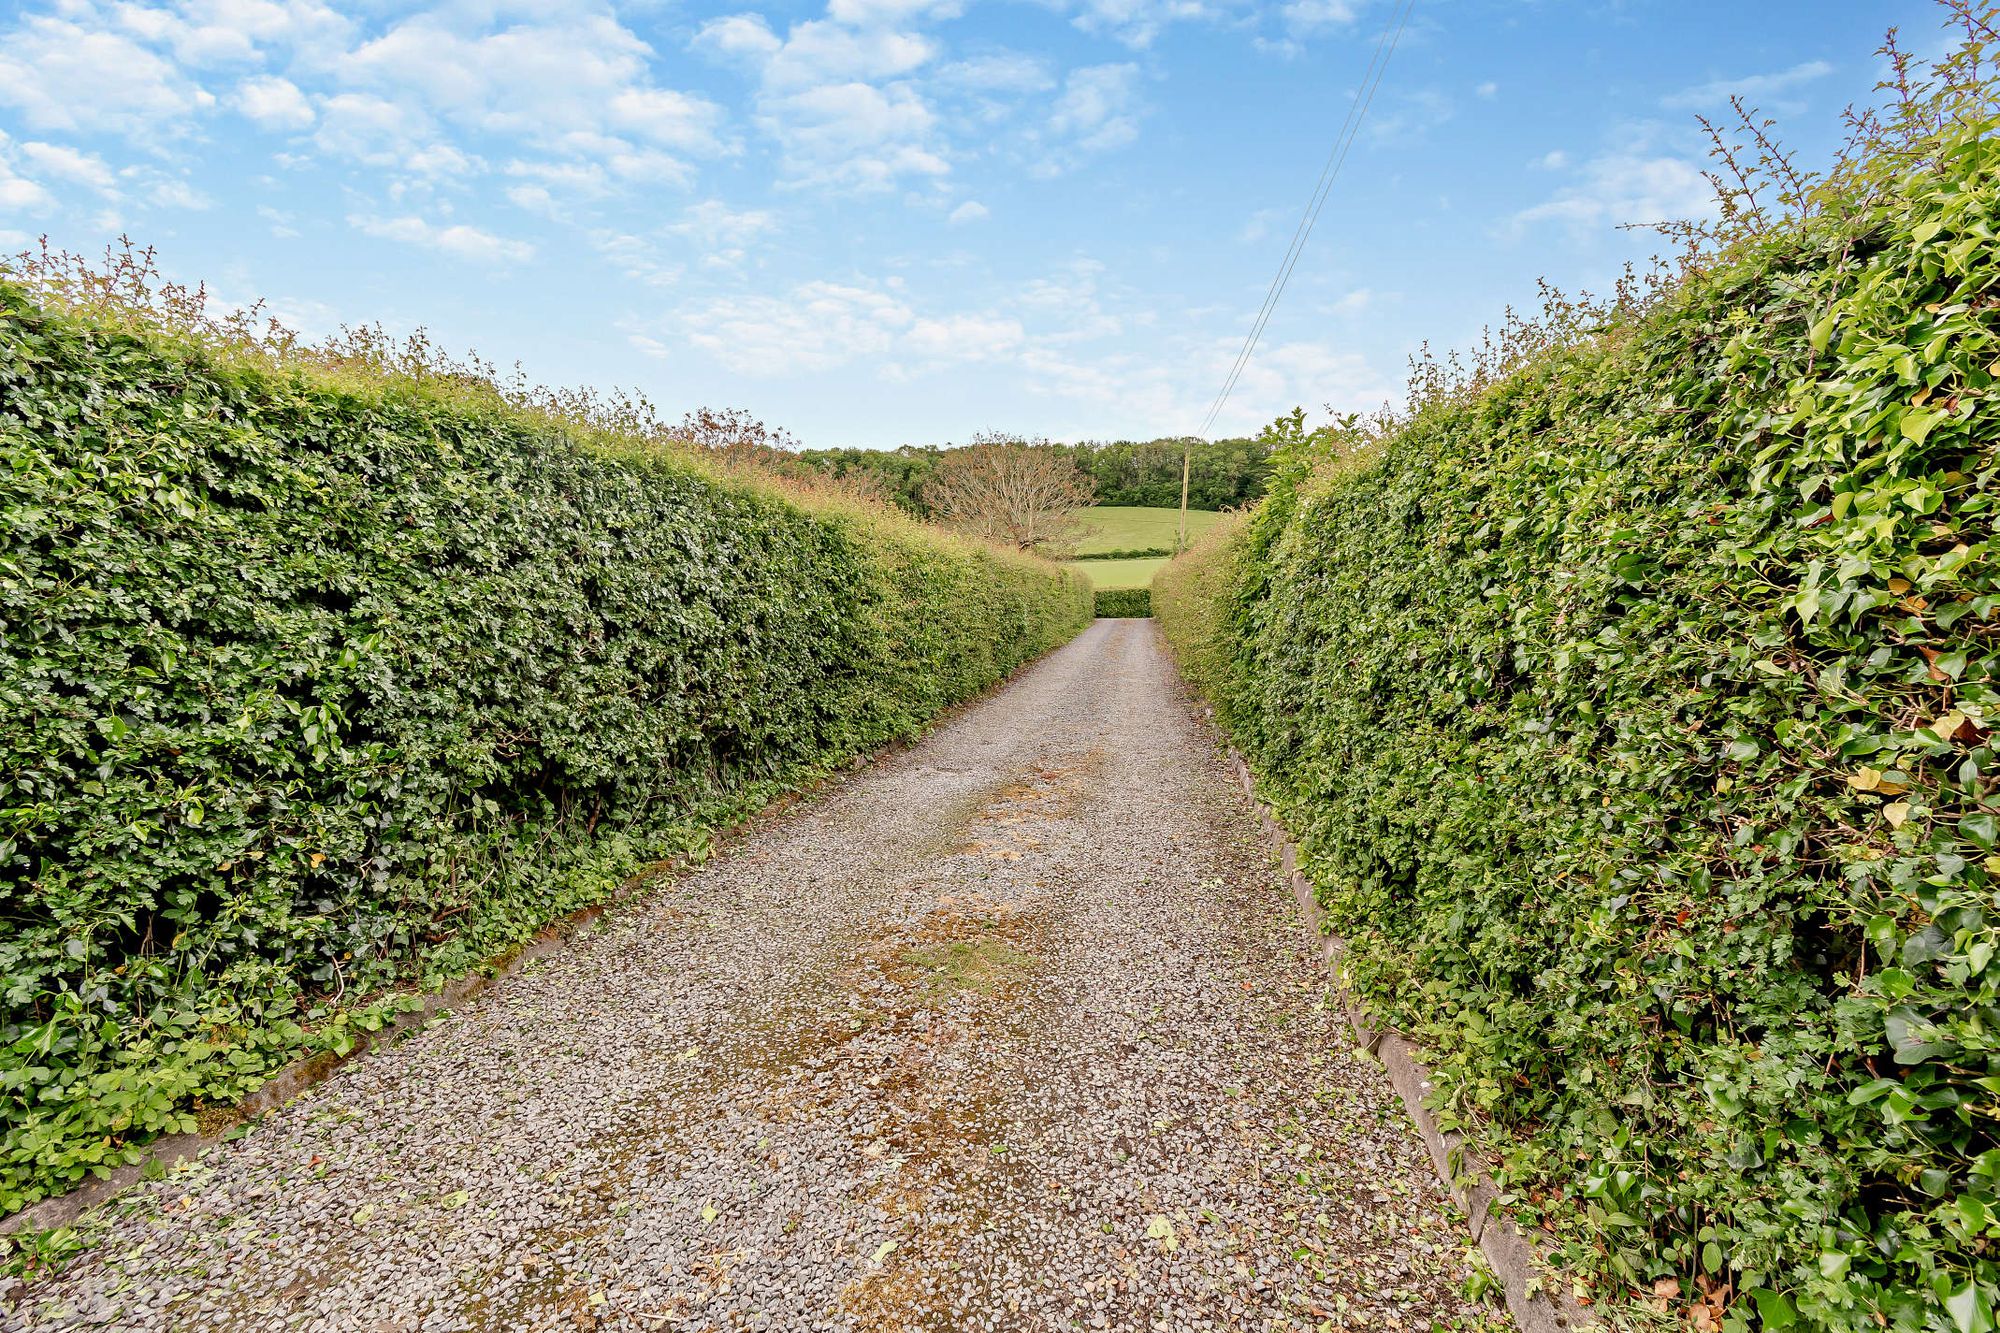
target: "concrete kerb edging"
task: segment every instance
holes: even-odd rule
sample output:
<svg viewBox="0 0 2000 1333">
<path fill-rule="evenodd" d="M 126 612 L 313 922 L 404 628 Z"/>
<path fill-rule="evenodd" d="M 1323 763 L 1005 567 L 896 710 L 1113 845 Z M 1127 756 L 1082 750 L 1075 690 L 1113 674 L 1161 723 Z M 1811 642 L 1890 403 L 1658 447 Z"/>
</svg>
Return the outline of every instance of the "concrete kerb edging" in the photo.
<svg viewBox="0 0 2000 1333">
<path fill-rule="evenodd" d="M 1540 1257 L 1531 1238 L 1492 1208 L 1498 1190 L 1484 1170 L 1463 1177 L 1462 1137 L 1441 1129 L 1426 1103 L 1433 1084 L 1415 1046 L 1399 1034 L 1378 1024 L 1345 984 L 1340 966 L 1346 943 L 1328 930 L 1309 878 L 1298 867 L 1298 848 L 1269 805 L 1257 799 L 1253 771 L 1233 746 L 1227 751 L 1231 770 L 1259 819 L 1259 828 L 1302 912 L 1324 964 L 1333 975 L 1335 992 L 1359 1045 L 1379 1059 L 1417 1128 L 1442 1183 L 1465 1210 L 1476 1243 L 1499 1278 L 1509 1311 L 1525 1333 L 1568 1333 L 1601 1328 L 1600 1321 L 1578 1304 L 1555 1293 L 1548 1266 Z"/>
</svg>

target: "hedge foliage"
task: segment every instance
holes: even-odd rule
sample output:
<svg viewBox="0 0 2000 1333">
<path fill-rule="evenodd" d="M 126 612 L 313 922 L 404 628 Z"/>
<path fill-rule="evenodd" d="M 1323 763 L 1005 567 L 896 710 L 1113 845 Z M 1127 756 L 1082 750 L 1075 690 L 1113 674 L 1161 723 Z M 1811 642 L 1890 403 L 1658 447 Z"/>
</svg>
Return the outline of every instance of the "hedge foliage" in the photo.
<svg viewBox="0 0 2000 1333">
<path fill-rule="evenodd" d="M 1095 592 L 1095 616 L 1099 618 L 1146 618 L 1152 615 L 1151 591 L 1146 588 L 1120 588 L 1116 589 L 1100 589 Z"/>
<path fill-rule="evenodd" d="M 1996 449 L 2000 420 L 2000 121 L 1953 126 L 1876 183 L 1859 213 L 1779 226 L 1699 268 L 1675 291 L 1587 338 L 1558 342 L 1482 391 L 1436 399 L 1356 452 L 1325 436 L 1289 440 L 1262 508 L 1162 572 L 1155 583 L 1163 626 L 1294 831 L 1363 992 L 1427 1046 L 1444 1108 L 1496 1162 L 1514 1212 L 1554 1228 L 1560 1262 L 1601 1299 L 1627 1289 L 1703 1326 L 1989 1333 L 2000 1294 L 2000 965 L 2000 792 L 1996 792 Z"/>
<path fill-rule="evenodd" d="M 0 825 L 0 1212 L 135 1157 L 141 1142 L 241 1096 L 302 1050 L 350 1047 L 354 1028 L 380 1024 L 386 987 L 465 970 L 670 853 L 703 848 L 708 830 L 870 748 L 903 736 L 1080 630 L 1090 611 L 1086 582 L 1055 565 L 962 541 L 865 505 L 787 492 L 684 454 L 583 435 L 555 418 L 515 409 L 486 385 L 369 375 L 233 355 L 38 304 L 19 286 L 0 283 Z"/>
<path fill-rule="evenodd" d="M 1079 552 L 1070 558 L 1076 560 L 1115 560 L 1165 557 L 1173 554 L 1172 549 L 1167 547 L 1118 549 L 1103 551 Z"/>
</svg>

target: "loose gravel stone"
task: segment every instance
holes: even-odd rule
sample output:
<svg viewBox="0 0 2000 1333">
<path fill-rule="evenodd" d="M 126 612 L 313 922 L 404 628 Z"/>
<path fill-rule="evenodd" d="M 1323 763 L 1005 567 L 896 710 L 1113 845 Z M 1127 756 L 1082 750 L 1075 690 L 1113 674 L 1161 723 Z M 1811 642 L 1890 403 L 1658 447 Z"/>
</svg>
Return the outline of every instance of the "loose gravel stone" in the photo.
<svg viewBox="0 0 2000 1333">
<path fill-rule="evenodd" d="M 617 912 L 570 950 L 505 981 L 463 1012 L 357 1062 L 208 1157 L 128 1196 L 93 1219 L 98 1244 L 0 1317 L 31 1329 L 430 1330 L 1415 1330 L 1505 1323 L 1459 1296 L 1470 1241 L 1380 1069 L 1357 1054 L 1219 759 L 1215 738 L 1195 722 L 1149 620 L 1106 621 L 930 735 L 768 821 L 706 867 Z"/>
</svg>

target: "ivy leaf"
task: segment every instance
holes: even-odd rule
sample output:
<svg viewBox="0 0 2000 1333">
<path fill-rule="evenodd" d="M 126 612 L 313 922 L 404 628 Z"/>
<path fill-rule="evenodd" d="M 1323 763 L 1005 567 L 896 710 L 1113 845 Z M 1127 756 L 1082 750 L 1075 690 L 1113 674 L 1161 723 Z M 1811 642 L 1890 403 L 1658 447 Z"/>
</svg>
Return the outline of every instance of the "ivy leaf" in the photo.
<svg viewBox="0 0 2000 1333">
<path fill-rule="evenodd" d="M 1782 1329 L 1791 1326 L 1797 1318 L 1797 1313 L 1791 1301 L 1781 1293 L 1767 1289 L 1760 1288 L 1751 1292 L 1762 1326 L 1768 1329 Z"/>
<path fill-rule="evenodd" d="M 1899 428 L 1903 437 L 1920 446 L 1938 422 L 1944 419 L 1944 414 L 1938 411 L 1919 408 L 1909 408 L 1902 413 Z"/>
</svg>

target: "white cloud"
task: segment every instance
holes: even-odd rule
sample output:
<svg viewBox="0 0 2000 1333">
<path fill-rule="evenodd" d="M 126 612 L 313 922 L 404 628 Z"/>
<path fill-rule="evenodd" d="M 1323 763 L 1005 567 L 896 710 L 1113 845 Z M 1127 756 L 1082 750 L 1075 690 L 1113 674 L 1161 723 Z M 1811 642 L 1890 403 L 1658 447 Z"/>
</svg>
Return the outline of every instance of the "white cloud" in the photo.
<svg viewBox="0 0 2000 1333">
<path fill-rule="evenodd" d="M 1691 110 L 1714 110 L 1726 107 L 1733 96 L 1739 96 L 1752 103 L 1788 92 L 1833 73 L 1834 66 L 1822 59 L 1802 63 L 1785 70 L 1733 79 L 1717 79 L 1663 98 L 1662 105 L 1670 109 Z M 1793 101 L 1786 105 L 1797 107 L 1800 103 Z"/>
<path fill-rule="evenodd" d="M 744 14 L 713 20 L 698 31 L 695 45 L 747 64 L 757 72 L 765 88 L 778 93 L 826 83 L 896 78 L 907 74 L 931 60 L 937 52 L 933 42 L 917 33 L 876 28 L 858 29 L 825 20 L 809 20 L 793 25 L 781 41 L 760 15 Z"/>
<path fill-rule="evenodd" d="M 586 161 L 516 160 L 507 164 L 505 170 L 507 175 L 536 182 L 544 191 L 568 199 L 586 199 L 603 194 L 611 187 L 608 169 L 599 163 Z"/>
<path fill-rule="evenodd" d="M 1022 94 L 1043 91 L 1056 86 L 1044 60 L 1014 51 L 989 54 L 947 65 L 937 72 L 939 84 L 953 89 L 981 93 L 1005 93 Z"/>
<path fill-rule="evenodd" d="M 1517 213 L 1511 221 L 1516 232 L 1541 223 L 1560 223 L 1578 231 L 1711 216 L 1716 206 L 1712 187 L 1697 166 L 1681 158 L 1620 152 L 1596 157 L 1579 168 L 1579 178 L 1546 201 Z"/>
<path fill-rule="evenodd" d="M 1352 23 L 1357 15 L 1354 5 L 1347 0 L 1290 0 L 1282 8 L 1281 12 L 1288 28 L 1295 32 L 1305 32 L 1327 27 L 1344 26 Z"/>
<path fill-rule="evenodd" d="M 781 184 L 858 189 L 885 189 L 904 176 L 940 176 L 950 169 L 939 149 L 938 118 L 919 90 L 903 77 L 933 60 L 937 47 L 923 35 L 872 24 L 938 10 L 936 6 L 869 1 L 846 10 L 851 21 L 812 20 L 796 23 L 780 38 L 759 14 L 738 14 L 710 21 L 696 35 L 694 46 L 747 68 L 757 79 L 755 124 L 781 147 Z"/>
<path fill-rule="evenodd" d="M 668 234 L 689 238 L 701 246 L 713 249 L 741 246 L 776 227 L 775 215 L 765 210 L 732 210 L 720 200 L 705 200 L 686 209 L 681 220 L 664 228 Z"/>
<path fill-rule="evenodd" d="M 1408 145 L 1421 141 L 1427 133 L 1451 120 L 1456 110 L 1451 98 L 1436 88 L 1426 88 L 1398 94 L 1385 105 L 1378 105 L 1366 125 L 1367 136 L 1376 144 Z"/>
<path fill-rule="evenodd" d="M 709 21 L 696 34 L 695 47 L 706 48 L 724 56 L 761 62 L 769 59 L 782 49 L 783 43 L 760 14 L 751 13 L 728 16 Z"/>
<path fill-rule="evenodd" d="M 510 24 L 493 31 L 462 31 L 437 14 L 409 19 L 339 59 L 340 80 L 470 131 L 606 157 L 667 147 L 690 152 L 718 152 L 722 108 L 696 95 L 652 86 L 649 74 L 650 46 L 608 14 Z"/>
<path fill-rule="evenodd" d="M 350 21 L 329 7 L 311 0 L 179 0 L 171 9 L 124 3 L 113 5 L 108 16 L 117 28 L 154 46 L 168 49 L 179 64 L 197 67 L 239 66 L 256 63 L 271 47 L 284 46 L 306 51 L 344 50 L 351 30 Z"/>
<path fill-rule="evenodd" d="M 954 208 L 948 216 L 947 220 L 952 226 L 962 225 L 986 219 L 990 214 L 986 206 L 976 201 L 966 201 Z"/>
<path fill-rule="evenodd" d="M 303 129 L 312 125 L 316 117 L 311 103 L 295 84 L 281 77 L 265 76 L 247 80 L 239 85 L 232 103 L 240 113 L 263 128 L 278 131 Z"/>
<path fill-rule="evenodd" d="M 672 323 L 680 337 L 739 375 L 775 376 L 835 369 L 858 360 L 883 358 L 891 352 L 899 334 L 916 320 L 909 308 L 891 294 L 872 288 L 818 281 L 803 284 L 784 296 L 720 297 L 681 311 Z"/>
<path fill-rule="evenodd" d="M 434 143 L 420 148 L 406 156 L 402 163 L 402 169 L 420 178 L 434 179 L 464 176 L 484 169 L 484 162 L 447 143 Z"/>
<path fill-rule="evenodd" d="M 145 196 L 147 201 L 155 206 L 199 211 L 213 207 L 213 202 L 209 197 L 186 181 L 175 178 L 162 178 L 152 183 L 146 190 Z"/>
<path fill-rule="evenodd" d="M 116 193 L 114 173 L 101 157 L 68 146 L 28 141 L 20 146 L 21 156 L 43 175 L 82 184 L 108 196 Z"/>
<path fill-rule="evenodd" d="M 561 211 L 552 193 L 546 187 L 535 185 L 516 185 L 505 188 L 504 194 L 512 203 L 526 211 L 534 212 L 553 217 L 560 215 Z"/>
<path fill-rule="evenodd" d="M 1364 312 L 1377 303 L 1379 295 L 1372 290 L 1364 287 L 1349 292 L 1332 302 L 1329 308 L 1332 313 L 1341 316 L 1353 316 Z"/>
<path fill-rule="evenodd" d="M 1028 334 L 1016 319 L 972 314 L 960 314 L 941 318 L 917 319 L 900 344 L 899 350 L 923 360 L 937 362 L 947 361 L 972 362 L 1004 359 L 1025 345 Z"/>
<path fill-rule="evenodd" d="M 867 188 L 886 188 L 905 175 L 936 176 L 948 173 L 950 164 L 929 145 L 937 121 L 928 104 L 904 83 L 881 88 L 862 82 L 821 85 L 768 103 L 760 122 L 783 146 L 787 178 L 792 182 Z"/>
<path fill-rule="evenodd" d="M 0 106 L 13 107 L 30 127 L 68 131 L 124 133 L 142 139 L 168 139 L 184 132 L 190 117 L 215 105 L 215 97 L 190 80 L 174 65 L 124 34 L 52 16 L 30 16 L 0 40 Z"/>
<path fill-rule="evenodd" d="M 932 59 L 937 49 L 928 39 L 913 33 L 877 30 L 855 31 L 824 22 L 807 22 L 794 26 L 781 49 L 771 57 L 764 71 L 765 83 L 773 89 L 798 88 L 840 80 L 871 80 L 895 78 L 908 74 Z"/>
<path fill-rule="evenodd" d="M 829 17 L 840 22 L 860 26 L 890 23 L 901 23 L 920 18 L 938 19 L 955 17 L 963 11 L 961 0 L 829 0 L 827 10 Z"/>
<path fill-rule="evenodd" d="M 1050 116 L 1050 129 L 1091 150 L 1120 146 L 1136 137 L 1136 86 L 1138 66 L 1128 63 L 1082 67 L 1071 72 Z"/>
<path fill-rule="evenodd" d="M 1139 50 L 1149 46 L 1163 28 L 1172 23 L 1215 18 L 1227 11 L 1220 5 L 1212 6 L 1200 0 L 1082 0 L 1072 23 L 1084 31 L 1111 37 Z"/>
<path fill-rule="evenodd" d="M 662 258 L 656 243 L 645 237 L 611 231 L 599 231 L 591 235 L 592 244 L 603 257 L 627 277 L 654 287 L 671 287 L 679 282 L 685 270 L 683 265 Z"/>
<path fill-rule="evenodd" d="M 1062 92 L 1055 100 L 1045 126 L 1044 155 L 1034 168 L 1037 175 L 1053 175 L 1076 165 L 1088 154 L 1110 150 L 1132 142 L 1138 135 L 1138 120 L 1142 110 L 1137 88 L 1139 68 L 1128 62 L 1076 68 L 1069 73 Z"/>
<path fill-rule="evenodd" d="M 717 128 L 722 118 L 722 109 L 706 99 L 671 90 L 652 88 L 628 88 L 611 98 L 610 117 L 612 124 L 659 145 L 687 151 L 704 152 L 718 149 Z"/>
<path fill-rule="evenodd" d="M 685 258 L 697 259 L 704 269 L 729 271 L 741 264 L 748 254 L 748 247 L 759 237 L 777 228 L 776 215 L 764 210 L 733 210 L 719 200 L 706 200 L 686 208 L 679 219 L 645 235 L 609 230 L 595 231 L 590 238 L 596 249 L 624 275 L 652 286 L 665 287 L 678 284 L 687 270 Z"/>
<path fill-rule="evenodd" d="M 1275 208 L 1264 208 L 1253 211 L 1238 233 L 1237 240 L 1244 244 L 1257 244 L 1271 234 L 1274 226 L 1288 215 L 1286 210 Z"/>
<path fill-rule="evenodd" d="M 528 243 L 504 238 L 466 224 L 437 225 L 415 215 L 390 218 L 350 214 L 348 223 L 367 235 L 433 250 L 459 258 L 484 263 L 524 262 L 534 255 L 534 247 Z"/>
<path fill-rule="evenodd" d="M 8 164 L 4 158 L 0 158 L 0 212 L 39 212 L 55 206 L 54 196 L 38 182 L 19 175 Z"/>
<path fill-rule="evenodd" d="M 1474 91 L 1475 96 L 1485 100 L 1489 100 L 1497 96 L 1500 87 L 1495 81 L 1485 81 L 1475 86 Z"/>
<path fill-rule="evenodd" d="M 335 155 L 378 166 L 394 166 L 434 133 L 426 117 L 398 103 L 372 94 L 342 93 L 327 99 L 321 107 L 321 121 L 313 140 L 320 149 Z"/>
</svg>

